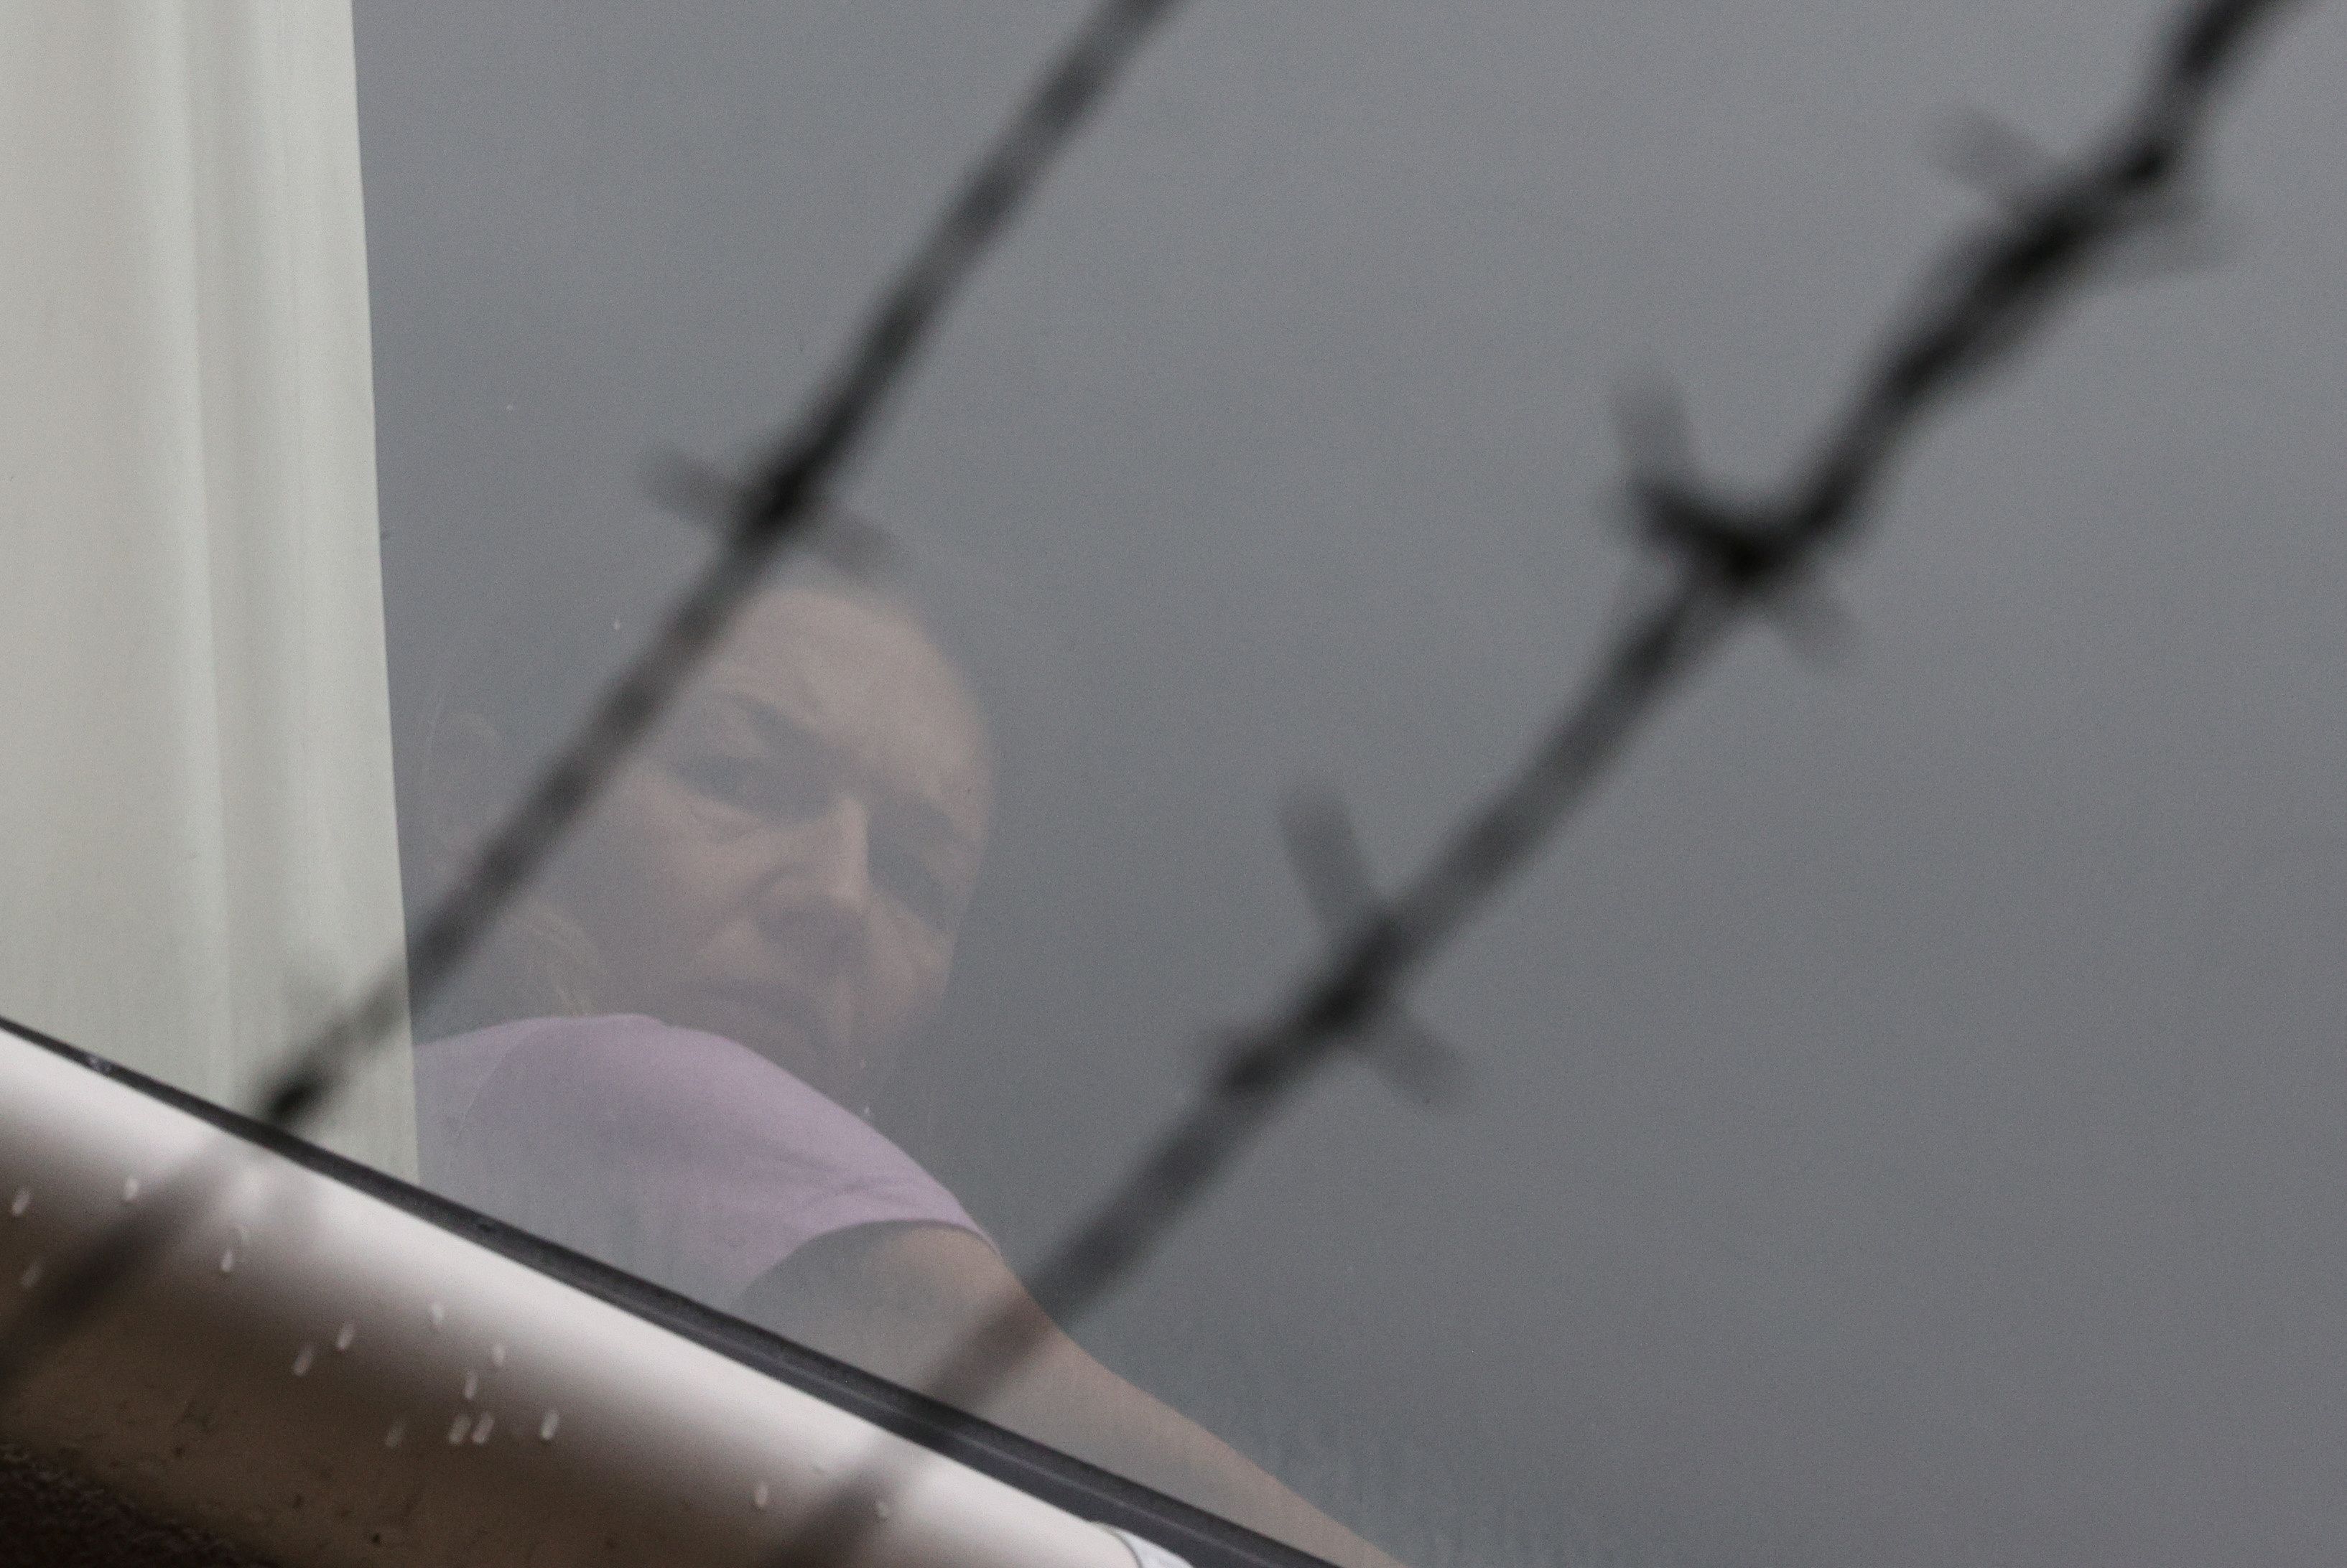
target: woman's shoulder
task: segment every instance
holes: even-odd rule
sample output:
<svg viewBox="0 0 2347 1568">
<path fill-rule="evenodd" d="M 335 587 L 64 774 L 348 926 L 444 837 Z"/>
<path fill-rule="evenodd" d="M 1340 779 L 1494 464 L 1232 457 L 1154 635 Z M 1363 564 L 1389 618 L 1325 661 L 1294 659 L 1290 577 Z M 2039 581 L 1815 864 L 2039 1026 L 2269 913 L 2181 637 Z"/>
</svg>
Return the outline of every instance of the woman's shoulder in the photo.
<svg viewBox="0 0 2347 1568">
<path fill-rule="evenodd" d="M 600 1072 L 624 1072 L 651 1059 L 699 1058 L 711 1064 L 741 1055 L 758 1060 L 745 1046 L 712 1033 L 671 1025 L 643 1014 L 543 1015 L 506 1022 L 416 1045 L 417 1060 L 425 1069 L 476 1076 L 495 1071 L 509 1059 L 560 1057 L 572 1068 Z"/>
<path fill-rule="evenodd" d="M 510 1022 L 421 1045 L 416 1052 L 419 1098 L 443 1115 L 464 1121 L 487 1106 L 512 1100 L 565 1118 L 585 1114 L 649 1125 L 682 1115 L 705 1129 L 710 1116 L 751 1116 L 765 1125 L 775 1109 L 787 1107 L 802 1116 L 856 1119 L 810 1085 L 733 1040 L 636 1014 L 545 1017 Z"/>
<path fill-rule="evenodd" d="M 618 1238 L 661 1230 L 692 1255 L 691 1292 L 709 1298 L 719 1277 L 734 1288 L 814 1236 L 876 1221 L 913 1220 L 977 1230 L 958 1202 L 891 1140 L 807 1084 L 734 1041 L 637 1015 L 538 1019 L 509 1023 L 418 1047 L 419 1126 L 425 1185 L 541 1232 L 555 1225 L 567 1243 L 608 1232 L 612 1239 L 581 1248 L 682 1286 L 673 1268 L 635 1260 L 644 1243 Z"/>
</svg>

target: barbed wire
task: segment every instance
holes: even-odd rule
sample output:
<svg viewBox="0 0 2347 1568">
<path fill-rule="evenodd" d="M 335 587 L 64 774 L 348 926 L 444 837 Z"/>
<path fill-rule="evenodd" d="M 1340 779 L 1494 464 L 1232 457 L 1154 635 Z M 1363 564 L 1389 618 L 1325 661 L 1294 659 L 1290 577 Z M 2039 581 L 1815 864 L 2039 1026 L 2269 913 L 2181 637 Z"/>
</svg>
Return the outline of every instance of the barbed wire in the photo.
<svg viewBox="0 0 2347 1568">
<path fill-rule="evenodd" d="M 2134 239 L 2179 229 L 2197 216 L 2192 181 L 2216 97 L 2261 25 L 2299 0 L 2198 0 L 2175 16 L 2139 101 L 2096 148 L 2070 166 L 1975 162 L 2000 210 L 1946 248 L 1850 396 L 1774 496 L 1733 497 L 1699 480 L 1680 405 L 1666 393 L 1634 390 L 1621 401 L 1630 515 L 1647 556 L 1664 566 L 1524 762 L 1471 811 L 1389 900 L 1376 901 L 1334 799 L 1301 802 L 1288 815 L 1287 842 L 1333 944 L 1267 1018 L 1236 1033 L 1205 1091 L 1026 1280 L 1042 1316 L 1006 1309 L 955 1348 L 922 1387 L 957 1410 L 976 1409 L 1038 1348 L 1048 1323 L 1071 1324 L 1132 1273 L 1310 1081 L 1348 1052 L 1388 1064 L 1415 1093 L 1438 1096 L 1455 1074 L 1455 1057 L 1399 1013 L 1400 995 L 1554 833 L 1665 702 L 1747 619 L 1765 615 L 1800 638 L 1831 625 L 1815 575 L 1858 531 L 1870 500 L 1930 413 L 2014 355 Z M 777 555 L 805 537 L 938 321 L 1055 160 L 1182 0 L 1101 0 L 887 286 L 848 351 L 745 482 L 671 464 L 662 490 L 721 525 L 720 552 L 411 940 L 407 954 L 271 1076 L 260 1102 L 262 1119 L 288 1131 L 308 1126 L 418 1003 L 446 983 L 716 644 Z M 224 1176 L 216 1160 L 190 1168 L 19 1315 L 0 1354 L 0 1394 L 125 1279 L 208 1211 Z M 831 1561 L 868 1527 L 877 1469 L 850 1481 L 785 1551 L 788 1560 Z"/>
<path fill-rule="evenodd" d="M 1072 1323 L 1133 1272 L 1319 1072 L 1360 1045 L 1411 1084 L 1443 1083 L 1455 1069 L 1448 1054 L 1397 1013 L 1402 993 L 1555 832 L 1666 701 L 1748 619 L 1768 615 L 1799 640 L 1832 627 L 1835 613 L 1818 595 L 1816 573 L 1859 532 L 1869 502 L 1929 413 L 2012 358 L 2132 241 L 2180 231 L 2198 218 L 2198 166 L 2216 98 L 2260 27 L 2299 0 L 2198 0 L 2175 15 L 2137 104 L 2076 162 L 1968 159 L 1999 209 L 1944 248 L 1837 415 L 1774 495 L 1734 498 L 1699 479 L 1680 402 L 1666 392 L 1637 388 L 1620 400 L 1630 516 L 1645 554 L 1664 566 L 1520 768 L 1472 810 L 1389 901 L 1369 901 L 1348 820 L 1332 797 L 1292 804 L 1286 836 L 1317 911 L 1344 927 L 1325 960 L 1297 981 L 1278 1010 L 1237 1034 L 1204 1093 L 1024 1280 L 1040 1316 L 1012 1303 L 958 1344 L 920 1387 L 952 1410 L 972 1412 L 1017 1372 L 1054 1326 Z M 774 1562 L 838 1562 L 868 1528 L 890 1467 L 876 1460 Z M 1985 126 L 1966 153 L 2019 145 L 2018 134 Z"/>
<path fill-rule="evenodd" d="M 701 514 L 721 531 L 721 547 L 453 885 L 412 932 L 405 951 L 269 1076 L 259 1097 L 259 1119 L 290 1133 L 310 1126 L 405 1020 L 454 978 L 518 891 L 543 864 L 715 647 L 778 556 L 825 521 L 829 494 L 864 447 L 938 324 L 1061 156 L 1184 0 L 1098 0 L 979 157 L 970 165 L 907 260 L 887 282 L 842 356 L 745 480 L 672 459 L 655 476 L 656 488 L 671 503 Z M 144 1213 L 119 1224 L 14 1321 L 0 1351 L 0 1395 L 116 1288 L 209 1210 L 225 1176 L 225 1162 L 203 1159 L 162 1186 Z"/>
</svg>

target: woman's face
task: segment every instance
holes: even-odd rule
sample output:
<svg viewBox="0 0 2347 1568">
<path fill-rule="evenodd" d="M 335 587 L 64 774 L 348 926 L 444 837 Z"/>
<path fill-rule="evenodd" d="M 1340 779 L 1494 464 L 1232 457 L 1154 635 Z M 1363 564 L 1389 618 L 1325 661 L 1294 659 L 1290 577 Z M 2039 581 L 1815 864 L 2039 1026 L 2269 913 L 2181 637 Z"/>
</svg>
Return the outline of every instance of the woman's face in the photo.
<svg viewBox="0 0 2347 1568">
<path fill-rule="evenodd" d="M 615 783 L 564 882 L 563 901 L 598 943 L 616 1007 L 734 1038 L 846 1105 L 859 1105 L 938 1008 L 948 975 L 958 924 L 976 881 L 992 809 L 993 770 L 986 728 L 960 675 L 901 609 L 846 593 L 783 585 L 754 603 L 644 757 Z"/>
</svg>

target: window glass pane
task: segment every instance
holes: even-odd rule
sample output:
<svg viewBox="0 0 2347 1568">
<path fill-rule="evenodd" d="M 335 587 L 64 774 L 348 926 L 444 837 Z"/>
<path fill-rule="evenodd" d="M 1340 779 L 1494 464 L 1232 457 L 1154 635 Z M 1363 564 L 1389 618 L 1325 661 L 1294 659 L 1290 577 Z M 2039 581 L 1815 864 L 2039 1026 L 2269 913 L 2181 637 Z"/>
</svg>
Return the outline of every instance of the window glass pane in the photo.
<svg viewBox="0 0 2347 1568">
<path fill-rule="evenodd" d="M 2308 151 L 2322 38 L 2300 35 L 2247 107 L 2219 171 L 2256 225 L 2224 269 L 2102 301 L 1901 474 L 1879 543 L 1838 582 L 1861 629 L 1829 674 L 1757 637 L 1690 695 L 1525 883 L 1434 972 L 1418 1011 L 1473 1064 L 1466 1102 L 1430 1115 L 1358 1071 L 1318 1088 L 1080 1338 L 1094 1355 L 1406 1558 L 1501 1561 L 1624 1541 L 1636 1557 L 1905 1554 L 1945 1527 L 1997 1557 L 2221 1536 L 2209 1408 L 2276 1489 L 2261 1527 L 2321 1532 L 2337 1463 L 2292 1385 L 2322 1361 L 2341 1254 L 2317 1237 L 2335 1072 L 2337 664 L 2332 422 L 2345 363 L 2319 280 L 2340 219 Z M 1662 366 L 1689 387 L 1706 458 L 1755 479 L 1790 461 L 1934 242 L 1980 200 L 1929 167 L 1933 106 L 1977 101 L 2066 145 L 2133 79 L 2148 10 L 1492 5 L 1204 8 L 1177 25 L 995 261 L 846 500 L 903 543 L 904 572 L 855 594 L 814 576 L 778 586 L 543 905 L 444 1029 L 511 1012 L 634 1012 L 727 1038 L 864 1112 L 1020 1265 L 1038 1258 L 1197 1089 L 1214 1033 L 1270 1007 L 1322 940 L 1280 851 L 1275 804 L 1301 778 L 1343 788 L 1379 879 L 1392 879 L 1520 755 L 1617 606 L 1624 553 L 1597 514 L 1614 474 L 1608 384 L 1625 367 Z M 641 500 L 648 453 L 738 459 L 794 406 L 957 170 L 1078 12 L 1070 5 L 372 7 L 364 43 L 393 616 L 413 886 L 428 888 L 429 759 L 466 745 L 446 693 L 507 670 L 514 730 L 544 735 L 583 699 L 577 675 L 639 636 L 659 594 L 601 576 L 598 550 L 688 556 L 702 542 Z M 862 971 L 810 1002 L 811 901 L 849 881 L 869 908 Z M 679 1056 L 671 1115 L 726 1128 L 764 1114 L 712 1063 Z M 615 1024 L 591 1037 L 623 1076 L 659 1068 Z M 776 952 L 761 976 L 729 942 L 764 915 Z M 477 617 L 531 651 L 467 665 Z M 564 1164 L 556 1203 L 603 1201 Z M 719 712 L 732 679 L 767 708 Z M 677 1238 L 644 1220 L 645 1268 Z"/>
<path fill-rule="evenodd" d="M 1936 106 L 1976 104 L 2059 148 L 2084 144 L 2137 87 L 2157 7 L 1354 4 L 1184 10 L 992 256 L 825 514 L 360 1098 L 337 1139 L 436 1191 L 904 1383 L 983 1323 L 1202 1093 L 1234 1032 L 1275 1012 L 1326 952 L 1353 871 L 1390 890 L 1522 759 L 1643 583 L 1621 529 L 1615 392 L 1627 373 L 1684 384 L 1705 467 L 1759 494 L 1799 463 L 1946 236 L 2038 173 L 2024 137 L 1944 127 Z M 1572 823 L 1409 994 L 1409 1020 L 1464 1059 L 1464 1095 L 1432 1106 L 1358 1061 L 1315 1080 L 1131 1275 L 981 1409 L 1053 1446 L 1346 1563 L 2109 1560 L 2323 1556 L 2347 1490 L 2327 1397 L 2347 1255 L 2332 1240 L 2344 838 L 2337 412 L 2347 394 L 2332 105 L 2347 38 L 2291 30 L 2247 77 L 2211 158 L 2223 264 L 2184 271 L 2153 241 L 2125 259 L 2157 280 L 2057 317 L 2039 351 L 1922 439 L 1877 497 L 1867 549 L 1689 683 Z M 249 450 L 157 415 L 122 443 L 204 504 L 161 543 L 43 561 L 61 592 L 7 600 L 24 635 L 10 713 L 24 734 L 87 734 L 75 772 L 13 779 L 10 926 L 159 954 L 126 986 L 19 940 L 0 1007 L 114 1050 L 154 1008 L 205 1007 L 205 1040 L 166 1074 L 223 1101 L 248 1094 L 256 1046 L 293 1037 L 431 908 L 718 544 L 709 518 L 672 505 L 676 455 L 739 473 L 797 410 L 963 168 L 1085 11 L 1078 3 L 361 0 L 355 11 L 367 290 L 333 330 L 372 335 L 378 494 L 298 359 L 233 361 L 288 412 Z M 1364 863 L 1290 852 L 1281 807 L 1307 783 L 1342 796 Z M 197 327 L 291 300 L 260 264 L 187 285 Z M 11 406 L 70 430 L 84 385 L 64 374 Z M 207 529 L 257 517 L 241 556 Z"/>
</svg>

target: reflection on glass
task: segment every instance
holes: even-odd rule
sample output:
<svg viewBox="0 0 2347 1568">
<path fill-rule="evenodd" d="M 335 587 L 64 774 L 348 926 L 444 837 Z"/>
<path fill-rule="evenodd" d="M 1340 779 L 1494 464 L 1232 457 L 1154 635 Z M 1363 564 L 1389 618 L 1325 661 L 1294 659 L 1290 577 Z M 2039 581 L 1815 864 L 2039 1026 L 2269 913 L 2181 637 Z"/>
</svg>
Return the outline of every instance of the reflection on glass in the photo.
<svg viewBox="0 0 2347 1568">
<path fill-rule="evenodd" d="M 1038 1312 L 962 1205 L 869 1123 L 871 1099 L 940 1006 L 997 800 L 995 741 L 971 685 L 917 604 L 860 581 L 805 572 L 765 588 L 648 750 L 619 777 L 562 862 L 518 914 L 457 1002 L 466 1030 L 418 1049 L 423 1178 L 449 1196 L 904 1383 L 917 1383 L 1000 1304 Z M 1194 1424 L 1110 1372 L 1054 1328 L 984 1412 L 1047 1442 L 1344 1563 L 1390 1562 Z M 422 805 L 428 859 L 449 865 L 486 826 L 550 711 L 577 711 L 567 687 L 600 661 L 586 644 L 628 634 L 589 594 L 507 620 L 500 640 L 515 646 L 459 671 L 434 726 Z"/>
</svg>

